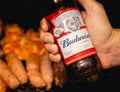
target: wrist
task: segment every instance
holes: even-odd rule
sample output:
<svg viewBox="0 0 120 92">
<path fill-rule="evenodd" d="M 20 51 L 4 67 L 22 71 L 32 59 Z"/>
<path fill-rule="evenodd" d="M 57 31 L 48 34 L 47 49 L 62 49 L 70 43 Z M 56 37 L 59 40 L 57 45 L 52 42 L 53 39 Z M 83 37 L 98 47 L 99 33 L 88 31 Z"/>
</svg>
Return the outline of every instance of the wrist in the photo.
<svg viewBox="0 0 120 92">
<path fill-rule="evenodd" d="M 100 58 L 102 65 L 104 69 L 111 68 L 116 66 L 120 66 L 120 29 L 113 29 L 113 31 L 111 35 L 108 40 L 107 40 L 105 44 L 104 43 L 102 47 L 104 48 L 101 50 L 104 50 L 100 52 L 102 53 L 98 53 L 98 55 Z"/>
</svg>

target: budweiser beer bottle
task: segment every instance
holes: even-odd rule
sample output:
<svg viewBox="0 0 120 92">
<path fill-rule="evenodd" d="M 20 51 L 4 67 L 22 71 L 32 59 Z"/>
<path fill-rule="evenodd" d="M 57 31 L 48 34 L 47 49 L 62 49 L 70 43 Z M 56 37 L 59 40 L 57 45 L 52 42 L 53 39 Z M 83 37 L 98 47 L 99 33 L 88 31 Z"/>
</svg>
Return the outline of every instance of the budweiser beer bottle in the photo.
<svg viewBox="0 0 120 92">
<path fill-rule="evenodd" d="M 83 79 L 83 78 L 87 78 L 93 75 L 94 74 L 99 73 L 97 72 L 101 69 L 100 65 L 101 66 L 98 58 L 96 52 L 95 48 L 92 43 L 86 27 L 84 23 L 78 8 L 74 6 L 74 0 L 51 0 L 53 5 L 55 6 L 55 12 L 52 13 L 47 16 L 46 17 L 47 21 L 50 23 L 51 27 L 51 31 L 58 46 L 62 57 L 66 68 L 68 77 L 70 80 L 70 82 L 75 83 Z"/>
</svg>

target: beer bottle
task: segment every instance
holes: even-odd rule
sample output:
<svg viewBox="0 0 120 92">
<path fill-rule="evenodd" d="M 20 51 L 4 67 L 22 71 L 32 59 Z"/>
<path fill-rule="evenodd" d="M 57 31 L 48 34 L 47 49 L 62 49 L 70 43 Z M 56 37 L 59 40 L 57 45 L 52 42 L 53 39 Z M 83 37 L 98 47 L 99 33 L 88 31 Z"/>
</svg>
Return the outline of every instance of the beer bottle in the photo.
<svg viewBox="0 0 120 92">
<path fill-rule="evenodd" d="M 60 53 L 64 62 L 66 69 L 68 77 L 70 83 L 76 83 L 85 78 L 88 78 L 93 75 L 98 73 L 101 69 L 101 67 L 99 59 L 97 56 L 95 48 L 91 40 L 86 27 L 84 23 L 78 8 L 75 3 L 77 1 L 73 0 L 51 0 L 52 4 L 54 7 L 54 12 L 45 17 L 49 23 L 51 27 L 51 32 L 53 35 L 57 45 L 58 45 Z M 51 7 L 50 5 L 49 7 Z"/>
</svg>

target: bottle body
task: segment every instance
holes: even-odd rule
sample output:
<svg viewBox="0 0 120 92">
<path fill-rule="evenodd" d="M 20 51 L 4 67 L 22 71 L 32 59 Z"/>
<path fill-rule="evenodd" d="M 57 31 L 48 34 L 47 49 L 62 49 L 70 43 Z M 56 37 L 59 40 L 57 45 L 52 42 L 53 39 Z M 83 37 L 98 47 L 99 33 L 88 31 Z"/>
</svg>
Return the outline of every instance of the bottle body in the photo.
<svg viewBox="0 0 120 92">
<path fill-rule="evenodd" d="M 68 8 L 59 7 L 60 10 L 53 13 L 46 17 L 46 18 L 51 25 L 51 31 L 59 48 L 61 55 L 63 59 L 64 63 L 66 67 L 68 77 L 72 83 L 74 83 L 80 80 L 97 72 L 98 72 L 98 63 L 100 63 L 98 57 L 97 59 L 96 51 L 92 43 L 90 38 L 86 27 L 81 16 L 78 8 L 74 7 L 66 7 Z"/>
</svg>

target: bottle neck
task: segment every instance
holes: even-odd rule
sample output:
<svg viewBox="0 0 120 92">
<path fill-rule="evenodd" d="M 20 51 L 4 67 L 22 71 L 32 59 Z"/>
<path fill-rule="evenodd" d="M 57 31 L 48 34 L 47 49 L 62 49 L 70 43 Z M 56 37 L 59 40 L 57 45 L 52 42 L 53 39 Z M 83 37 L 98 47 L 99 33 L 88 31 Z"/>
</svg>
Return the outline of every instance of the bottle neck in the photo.
<svg viewBox="0 0 120 92">
<path fill-rule="evenodd" d="M 53 5 L 57 6 L 56 7 L 56 11 L 60 12 L 61 11 L 67 8 L 76 7 L 77 7 L 76 4 L 76 0 L 51 0 L 53 1 Z"/>
<path fill-rule="evenodd" d="M 67 8 L 71 8 L 78 7 L 81 11 L 81 7 L 79 7 L 79 5 L 77 4 L 79 4 L 77 0 L 48 0 L 47 4 L 43 6 L 41 10 L 40 10 L 42 18 L 43 17 L 47 16 L 54 12 L 58 12 L 57 11 L 59 12 Z"/>
</svg>

